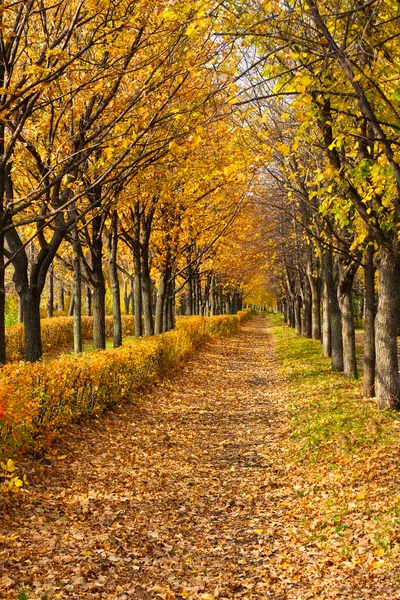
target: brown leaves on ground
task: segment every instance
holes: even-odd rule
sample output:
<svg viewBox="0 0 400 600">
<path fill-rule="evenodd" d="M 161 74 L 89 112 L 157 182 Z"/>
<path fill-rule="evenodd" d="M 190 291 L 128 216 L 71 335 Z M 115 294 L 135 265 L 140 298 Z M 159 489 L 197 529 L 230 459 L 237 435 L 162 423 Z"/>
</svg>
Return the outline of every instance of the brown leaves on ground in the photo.
<svg viewBox="0 0 400 600">
<path fill-rule="evenodd" d="M 72 600 L 177 599 L 269 598 L 279 600 L 339 598 L 364 599 L 398 598 L 399 583 L 394 573 L 360 562 L 353 564 L 312 538 L 313 522 L 318 523 L 320 501 L 316 497 L 304 498 L 303 489 L 310 484 L 308 471 L 291 461 L 288 424 L 286 420 L 287 391 L 284 382 L 279 378 L 271 339 L 261 317 L 246 324 L 238 335 L 215 341 L 196 355 L 173 379 L 160 383 L 146 396 L 94 422 L 68 428 L 52 454 L 44 460 L 24 464 L 30 483 L 28 491 L 7 507 L 0 527 L 0 598 L 16 600 L 23 584 L 30 598 L 39 598 L 44 590 L 49 597 Z M 340 543 L 340 528 L 334 523 Z"/>
</svg>

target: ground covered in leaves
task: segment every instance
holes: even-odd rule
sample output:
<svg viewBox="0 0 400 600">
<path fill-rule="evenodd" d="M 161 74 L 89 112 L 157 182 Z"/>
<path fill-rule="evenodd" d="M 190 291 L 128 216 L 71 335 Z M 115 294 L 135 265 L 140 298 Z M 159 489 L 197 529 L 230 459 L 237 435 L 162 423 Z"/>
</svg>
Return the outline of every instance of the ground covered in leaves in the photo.
<svg viewBox="0 0 400 600">
<path fill-rule="evenodd" d="M 274 340 L 263 316 L 246 323 L 238 335 L 213 341 L 195 355 L 174 377 L 161 383 L 134 402 L 91 422 L 70 427 L 57 442 L 52 453 L 39 460 L 26 460 L 23 465 L 30 485 L 2 510 L 0 529 L 0 599 L 9 600 L 41 598 L 73 600 L 222 599 L 236 598 L 281 600 L 338 598 L 363 599 L 400 598 L 400 575 L 393 485 L 398 485 L 398 445 L 375 455 L 360 467 L 361 455 L 338 457 L 334 467 L 304 461 L 296 452 L 289 385 L 277 363 Z M 377 539 L 376 516 L 386 514 L 391 531 Z M 379 486 L 379 465 L 383 465 L 381 490 Z M 368 505 L 369 488 L 373 489 L 373 502 Z"/>
</svg>

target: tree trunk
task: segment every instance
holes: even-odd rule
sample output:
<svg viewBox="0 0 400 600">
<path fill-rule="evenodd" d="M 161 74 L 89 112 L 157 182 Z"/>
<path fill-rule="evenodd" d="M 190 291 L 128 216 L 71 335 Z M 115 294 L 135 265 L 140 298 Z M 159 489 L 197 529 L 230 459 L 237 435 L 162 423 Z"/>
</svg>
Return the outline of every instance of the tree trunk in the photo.
<svg viewBox="0 0 400 600">
<path fill-rule="evenodd" d="M 140 222 L 140 208 L 139 203 L 136 202 L 134 214 L 134 233 L 132 242 L 132 246 L 134 263 L 134 291 L 135 323 L 135 336 L 138 337 L 142 336 L 143 332 L 142 321 L 142 284 L 141 279 L 142 275 L 141 268 L 140 245 L 140 231 L 141 227 Z"/>
<path fill-rule="evenodd" d="M 381 248 L 379 255 L 379 272 L 378 305 L 375 326 L 376 370 L 376 390 L 378 406 L 382 408 L 395 408 L 399 407 L 400 391 L 400 384 L 398 368 L 398 352 L 397 335 L 400 306 L 400 265 L 397 252 L 393 252 L 391 248 Z"/>
<path fill-rule="evenodd" d="M 75 355 L 81 353 L 83 348 L 82 337 L 82 278 L 81 271 L 80 248 L 78 231 L 75 226 L 73 233 L 73 281 L 74 291 L 73 296 L 74 302 L 73 302 L 74 346 Z"/>
<path fill-rule="evenodd" d="M 23 306 L 21 298 L 18 295 L 18 323 L 22 324 L 24 320 L 23 315 Z"/>
<path fill-rule="evenodd" d="M 308 338 L 312 338 L 312 309 L 311 288 L 308 279 L 304 279 L 301 286 L 302 290 L 301 296 L 302 300 L 301 331 L 302 336 Z"/>
<path fill-rule="evenodd" d="M 294 302 L 294 309 L 295 329 L 297 334 L 301 336 L 301 299 L 299 295 L 295 293 Z"/>
<path fill-rule="evenodd" d="M 106 289 L 103 268 L 103 264 L 102 253 L 103 249 L 102 230 L 103 217 L 99 215 L 92 220 L 92 240 L 90 246 L 91 261 L 92 263 L 90 271 L 91 282 L 93 287 L 93 345 L 95 349 L 106 349 L 105 309 L 105 301 Z"/>
<path fill-rule="evenodd" d="M 352 294 L 352 288 L 355 274 L 358 267 L 354 264 L 349 266 L 341 276 L 337 294 L 339 306 L 341 314 L 343 350 L 343 370 L 344 376 L 358 378 L 356 355 L 354 321 Z"/>
<path fill-rule="evenodd" d="M 167 286 L 166 286 L 168 275 L 165 269 L 161 274 L 159 281 L 157 295 L 156 303 L 155 320 L 155 334 L 159 334 L 164 332 L 164 318 L 163 320 L 164 312 L 164 308 L 166 300 L 166 296 Z"/>
<path fill-rule="evenodd" d="M 364 372 L 363 387 L 363 392 L 365 397 L 375 397 L 375 315 L 376 311 L 375 294 L 375 273 L 373 257 L 374 257 L 374 246 L 371 244 L 367 246 L 365 255 L 364 272 L 364 285 L 365 289 L 364 308 L 364 349 L 363 368 Z"/>
<path fill-rule="evenodd" d="M 174 288 L 173 283 L 170 279 L 167 284 L 166 313 L 166 331 L 169 331 L 173 329 L 175 324 L 174 313 Z"/>
<path fill-rule="evenodd" d="M 188 299 L 186 309 L 186 315 L 192 315 L 194 314 L 193 307 L 193 274 L 191 270 L 191 267 L 188 267 L 189 272 L 187 282 L 187 295 Z"/>
<path fill-rule="evenodd" d="M 331 337 L 331 331 L 329 309 L 329 298 L 328 287 L 325 278 L 323 278 L 322 287 L 322 336 L 323 356 L 330 357 L 332 352 Z"/>
<path fill-rule="evenodd" d="M 146 259 L 142 264 L 142 274 L 141 283 L 142 299 L 143 307 L 144 327 L 144 331 L 146 336 L 150 336 L 154 335 L 154 328 L 152 310 L 152 283 L 150 275 L 150 271 L 149 266 Z"/>
<path fill-rule="evenodd" d="M 52 318 L 54 315 L 54 270 L 53 265 L 52 265 L 49 270 L 48 277 L 48 295 L 47 314 L 48 318 Z"/>
<path fill-rule="evenodd" d="M 333 274 L 332 250 L 326 250 L 323 257 L 324 265 L 324 278 L 328 297 L 329 307 L 330 326 L 331 348 L 331 359 L 332 369 L 335 371 L 343 371 L 343 353 L 342 330 L 341 316 Z"/>
<path fill-rule="evenodd" d="M 93 292 L 93 345 L 95 349 L 105 349 L 106 347 L 105 311 L 105 285 L 98 284 L 100 285 L 95 286 Z"/>
<path fill-rule="evenodd" d="M 118 234 L 118 221 L 117 212 L 114 211 L 111 218 L 111 228 L 107 238 L 109 265 L 109 271 L 112 300 L 113 320 L 113 342 L 114 348 L 118 347 L 122 345 L 122 328 L 121 307 L 120 288 L 118 275 L 117 258 Z"/>
<path fill-rule="evenodd" d="M 23 306 L 24 316 L 24 332 L 25 354 L 25 360 L 31 362 L 38 361 L 42 355 L 41 332 L 40 305 L 40 295 L 39 291 L 28 287 L 21 294 L 21 298 Z"/>
<path fill-rule="evenodd" d="M 307 265 L 307 276 L 311 291 L 311 311 L 312 333 L 312 338 L 314 339 L 321 340 L 321 313 L 320 309 L 321 305 L 321 281 L 318 275 L 313 273 L 313 267 L 310 261 Z"/>
<path fill-rule="evenodd" d="M 61 285 L 59 289 L 59 310 L 62 312 L 66 311 L 65 310 L 65 298 L 64 287 Z"/>
<path fill-rule="evenodd" d="M 68 310 L 68 317 L 72 317 L 74 313 L 74 307 L 75 301 L 73 293 L 71 296 L 70 294 L 70 302 Z"/>
<path fill-rule="evenodd" d="M 132 293 L 132 287 L 128 292 L 128 278 L 124 277 L 123 281 L 124 291 L 124 305 L 125 315 L 129 315 L 130 313 L 130 306 L 132 299 L 133 294 Z"/>
<path fill-rule="evenodd" d="M 87 285 L 86 288 L 86 315 L 88 316 L 92 316 L 92 293 L 91 289 L 89 285 Z"/>
</svg>

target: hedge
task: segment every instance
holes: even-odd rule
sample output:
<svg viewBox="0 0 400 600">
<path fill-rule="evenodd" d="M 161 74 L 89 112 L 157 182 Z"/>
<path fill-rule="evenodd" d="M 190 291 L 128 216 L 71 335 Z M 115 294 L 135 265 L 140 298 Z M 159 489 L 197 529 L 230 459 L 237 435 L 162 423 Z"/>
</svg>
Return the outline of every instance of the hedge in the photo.
<svg viewBox="0 0 400 600">
<path fill-rule="evenodd" d="M 173 331 L 153 337 L 130 340 L 121 348 L 94 352 L 76 356 L 67 354 L 56 359 L 31 363 L 20 362 L 3 366 L 0 370 L 0 456 L 5 460 L 19 452 L 47 446 L 64 424 L 103 412 L 108 408 L 132 399 L 136 393 L 155 379 L 169 372 L 196 347 L 209 336 L 229 335 L 235 332 L 241 322 L 249 317 L 252 311 L 246 309 L 234 316 L 230 315 L 210 317 L 182 317 L 178 319 L 177 326 Z M 60 335 L 59 339 L 67 339 Z"/>
<path fill-rule="evenodd" d="M 54 317 L 41 320 L 42 345 L 45 353 L 48 349 L 73 347 L 73 317 Z M 6 328 L 6 346 L 7 362 L 14 362 L 24 359 L 24 335 L 23 324 L 18 324 Z M 82 337 L 84 341 L 91 341 L 93 338 L 93 317 L 86 317 L 85 315 L 82 319 Z M 134 316 L 123 315 L 122 318 L 122 327 L 123 337 L 134 336 Z M 113 316 L 106 316 L 106 337 L 111 338 L 113 334 Z"/>
</svg>

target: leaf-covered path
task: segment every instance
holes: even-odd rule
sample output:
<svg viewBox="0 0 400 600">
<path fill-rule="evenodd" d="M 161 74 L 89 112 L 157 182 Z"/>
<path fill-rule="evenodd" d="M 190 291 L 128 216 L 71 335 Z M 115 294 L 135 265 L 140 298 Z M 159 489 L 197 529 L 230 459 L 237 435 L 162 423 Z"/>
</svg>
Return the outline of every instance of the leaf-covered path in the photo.
<svg viewBox="0 0 400 600">
<path fill-rule="evenodd" d="M 182 598 L 202 599 L 245 598 L 295 599 L 318 598 L 382 598 L 396 595 L 377 595 L 364 583 L 333 577 L 321 568 L 320 552 L 314 547 L 300 546 L 296 532 L 300 516 L 290 510 L 297 488 L 291 476 L 291 463 L 287 455 L 286 388 L 277 371 L 272 341 L 260 316 L 245 325 L 237 335 L 212 342 L 189 361 L 173 378 L 157 385 L 148 395 L 94 422 L 70 428 L 56 446 L 54 455 L 39 463 L 30 463 L 30 490 L 8 509 L 0 527 L 0 598 L 15 600 L 22 583 L 32 590 L 29 598 L 41 598 L 39 590 L 49 591 L 48 599 L 59 598 L 68 600 Z"/>
</svg>

